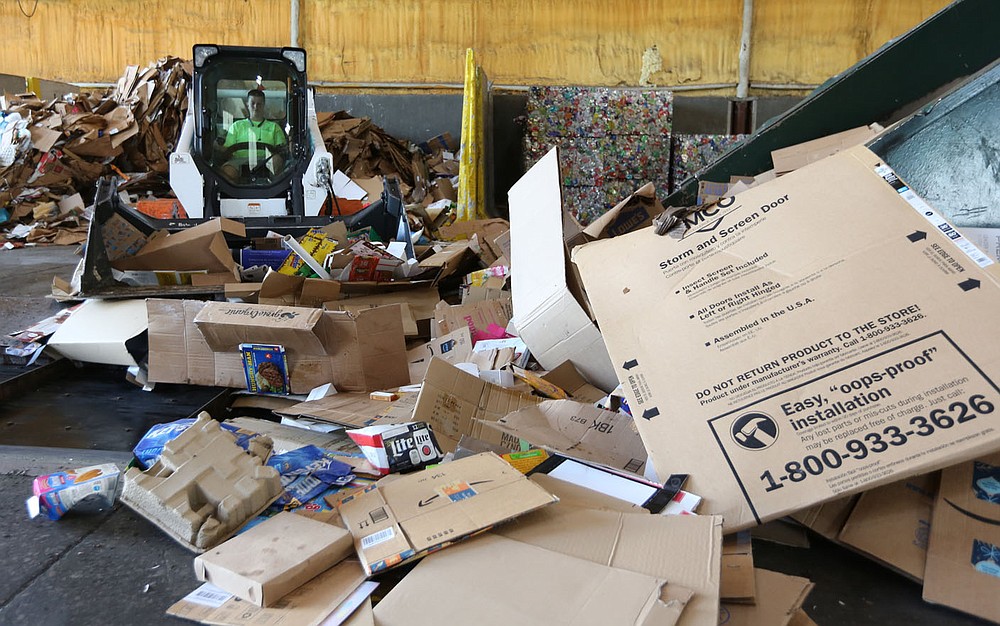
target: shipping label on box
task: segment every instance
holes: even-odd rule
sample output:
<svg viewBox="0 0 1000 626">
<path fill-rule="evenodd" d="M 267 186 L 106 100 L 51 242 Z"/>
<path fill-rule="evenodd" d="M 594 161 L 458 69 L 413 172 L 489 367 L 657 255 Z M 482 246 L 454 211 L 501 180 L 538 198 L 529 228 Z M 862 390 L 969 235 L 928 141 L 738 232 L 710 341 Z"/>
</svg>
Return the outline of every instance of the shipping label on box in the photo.
<svg viewBox="0 0 1000 626">
<path fill-rule="evenodd" d="M 575 257 L 647 450 L 659 474 L 691 473 L 691 490 L 705 496 L 707 512 L 724 514 L 727 527 L 736 530 L 820 502 L 958 462 L 999 445 L 1000 435 L 991 416 L 1000 397 L 1000 331 L 984 323 L 984 313 L 1000 308 L 997 265 L 954 230 L 863 147 L 855 147 L 739 194 L 686 218 L 675 232 L 659 237 L 650 229 L 576 248 Z"/>
</svg>

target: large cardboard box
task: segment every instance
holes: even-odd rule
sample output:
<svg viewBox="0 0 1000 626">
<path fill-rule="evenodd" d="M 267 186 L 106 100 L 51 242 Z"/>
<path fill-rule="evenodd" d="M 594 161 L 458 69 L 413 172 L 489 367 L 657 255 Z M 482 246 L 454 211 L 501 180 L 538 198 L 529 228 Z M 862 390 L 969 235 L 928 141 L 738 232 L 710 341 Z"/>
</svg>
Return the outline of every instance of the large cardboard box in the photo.
<svg viewBox="0 0 1000 626">
<path fill-rule="evenodd" d="M 301 515 L 285 511 L 195 558 L 194 567 L 198 580 L 208 582 L 257 606 L 273 606 L 277 601 L 353 553 L 353 544 L 350 533 L 342 527 L 313 520 Z"/>
<path fill-rule="evenodd" d="M 337 508 L 355 540 L 355 547 L 368 575 L 389 568 L 446 546 L 484 529 L 552 503 L 558 500 L 492 453 L 482 453 L 390 480 L 384 480 L 337 499 Z"/>
<path fill-rule="evenodd" d="M 985 313 L 1000 308 L 997 265 L 962 237 L 864 147 L 855 147 L 749 190 L 686 218 L 678 232 L 659 237 L 650 229 L 577 247 L 574 254 L 640 431 L 658 474 L 690 473 L 690 490 L 705 497 L 702 512 L 723 514 L 728 529 L 741 529 L 816 503 L 937 469 L 997 448 L 1000 438 L 989 416 L 1000 397 L 995 381 L 1000 372 L 1000 330 L 984 323 Z"/>
<path fill-rule="evenodd" d="M 923 597 L 927 601 L 946 605 L 995 622 L 1000 621 L 1000 603 L 997 599 L 1000 592 L 1000 454 L 991 454 L 944 470 L 931 524 L 931 533 L 924 576 Z"/>
<path fill-rule="evenodd" d="M 552 369 L 569 359 L 589 381 L 608 392 L 618 386 L 618 380 L 599 331 L 586 308 L 586 300 L 567 261 L 567 240 L 578 234 L 579 228 L 570 215 L 563 211 L 557 149 L 553 149 L 533 166 L 508 192 L 511 229 L 511 280 L 514 311 L 513 324 L 533 355 L 545 369 Z"/>
<path fill-rule="evenodd" d="M 151 381 L 241 388 L 246 385 L 239 344 L 244 342 L 277 344 L 285 346 L 291 393 L 307 393 L 316 386 L 332 382 L 337 389 L 351 391 L 369 391 L 405 385 L 409 380 L 402 324 L 397 306 L 388 306 L 352 313 L 296 307 L 158 299 L 149 299 L 146 303 L 150 324 L 149 375 Z"/>
</svg>

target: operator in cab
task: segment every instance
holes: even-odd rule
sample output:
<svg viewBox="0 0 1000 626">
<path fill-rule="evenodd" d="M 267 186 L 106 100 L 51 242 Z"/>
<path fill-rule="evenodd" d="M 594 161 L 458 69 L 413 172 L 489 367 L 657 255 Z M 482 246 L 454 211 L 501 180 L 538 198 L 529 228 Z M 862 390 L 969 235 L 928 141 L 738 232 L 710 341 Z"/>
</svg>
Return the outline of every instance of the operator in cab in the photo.
<svg viewBox="0 0 1000 626">
<path fill-rule="evenodd" d="M 284 166 L 284 154 L 287 148 L 287 136 L 282 128 L 275 122 L 265 118 L 265 96 L 262 90 L 254 89 L 248 92 L 246 101 L 249 117 L 235 121 L 229 128 L 223 147 L 223 157 L 222 174 L 233 183 L 245 182 L 248 177 L 268 176 L 282 171 Z"/>
</svg>

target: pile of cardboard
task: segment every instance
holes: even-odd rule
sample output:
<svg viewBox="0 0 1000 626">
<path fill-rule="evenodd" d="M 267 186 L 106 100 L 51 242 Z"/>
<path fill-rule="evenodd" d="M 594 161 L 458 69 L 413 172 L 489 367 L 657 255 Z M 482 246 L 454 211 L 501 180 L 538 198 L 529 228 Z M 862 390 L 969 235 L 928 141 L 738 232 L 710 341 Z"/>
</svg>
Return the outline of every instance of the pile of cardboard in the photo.
<svg viewBox="0 0 1000 626">
<path fill-rule="evenodd" d="M 399 177 L 406 204 L 427 204 L 444 199 L 456 201 L 456 194 L 453 180 L 458 174 L 458 144 L 448 133 L 432 138 L 418 146 L 393 137 L 366 118 L 356 118 L 344 111 L 318 114 L 318 124 L 325 144 L 334 159 L 333 168 L 345 173 L 363 187 L 369 188 L 368 181 L 389 175 Z"/>
<path fill-rule="evenodd" d="M 1000 269 L 861 144 L 879 130 L 864 128 L 773 153 L 775 170 L 706 186 L 700 206 L 665 211 L 648 183 L 583 229 L 564 205 L 559 152 L 545 154 L 509 191 L 510 219 L 458 223 L 437 230 L 445 239 L 409 250 L 405 241 L 380 242 L 336 224 L 309 233 L 251 282 L 229 240 L 242 237 L 242 224 L 218 219 L 180 233 L 135 240 L 124 225 L 104 233 L 117 270 L 136 280 L 168 272 L 222 287 L 225 302 L 170 298 L 85 304 L 60 325 L 47 344 L 72 358 L 130 365 L 140 381 L 231 387 L 248 391 L 231 412 L 253 407 L 284 423 L 241 421 L 287 451 L 316 447 L 350 465 L 351 479 L 283 512 L 268 510 L 228 543 L 211 534 L 194 569 L 208 583 L 169 609 L 172 614 L 209 623 L 319 622 L 332 612 L 371 611 L 365 580 L 387 584 L 373 612 L 377 624 L 502 622 L 529 616 L 539 623 L 717 624 L 720 612 L 734 624 L 809 624 L 802 607 L 812 582 L 755 568 L 746 529 L 790 515 L 810 527 L 924 581 L 925 598 L 1000 621 L 989 592 L 1000 568 L 995 506 L 1000 499 L 1000 436 L 991 419 L 1000 404 L 1000 337 L 982 322 L 982 312 L 1000 307 Z M 213 507 L 240 484 L 247 495 L 262 479 L 259 461 L 236 463 L 242 452 L 216 441 L 227 476 L 189 477 L 181 438 L 163 462 L 131 475 L 136 483 L 180 483 Z M 173 493 L 136 509 L 162 527 L 175 528 L 194 505 Z M 280 541 L 273 558 L 239 559 Z M 138 329 L 124 320 L 143 320 L 149 350 L 136 340 Z M 935 501 L 932 479 L 916 478 L 945 469 Z M 906 548 L 885 540 L 890 527 Z M 304 477 L 282 474 L 283 487 Z"/>
<path fill-rule="evenodd" d="M 113 88 L 100 92 L 83 92 L 44 102 L 30 93 L 0 97 L 0 222 L 10 247 L 43 243 L 70 244 L 86 240 L 87 214 L 83 209 L 92 202 L 97 179 L 112 174 L 122 179 L 118 189 L 150 198 L 171 198 L 168 157 L 180 135 L 187 111 L 192 62 L 167 56 L 143 68 L 136 65 L 128 66 Z M 437 223 L 434 219 L 456 199 L 455 182 L 458 174 L 457 143 L 447 132 L 416 146 L 391 136 L 366 118 L 355 118 L 344 112 L 319 114 L 319 124 L 325 144 L 335 159 L 334 168 L 346 173 L 368 193 L 369 202 L 380 194 L 382 176 L 398 176 L 405 201 L 425 207 L 438 203 L 425 220 L 430 227 L 445 220 L 447 210 Z"/>
<path fill-rule="evenodd" d="M 116 174 L 125 179 L 121 187 L 137 193 L 149 191 L 165 195 L 167 188 L 168 155 L 179 133 L 187 108 L 187 91 L 190 80 L 190 63 L 169 56 L 141 69 L 137 66 L 129 66 L 114 88 L 101 93 L 82 93 L 44 102 L 31 93 L 3 97 L 0 115 L 0 168 L 0 223 L 8 223 L 6 239 L 29 243 L 82 243 L 86 238 L 85 206 L 92 201 L 96 180 L 102 176 Z"/>
</svg>

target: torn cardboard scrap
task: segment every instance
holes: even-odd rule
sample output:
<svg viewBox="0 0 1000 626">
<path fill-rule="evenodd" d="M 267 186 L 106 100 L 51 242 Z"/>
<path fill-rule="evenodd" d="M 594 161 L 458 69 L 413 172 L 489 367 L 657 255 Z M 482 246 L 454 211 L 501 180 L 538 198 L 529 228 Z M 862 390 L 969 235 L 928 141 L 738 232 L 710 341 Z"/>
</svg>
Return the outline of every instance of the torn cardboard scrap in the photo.
<svg viewBox="0 0 1000 626">
<path fill-rule="evenodd" d="M 745 626 L 788 626 L 800 611 L 803 603 L 815 585 L 807 579 L 756 568 L 754 571 L 756 596 L 755 604 L 722 603 L 719 615 L 719 624 L 729 624 Z"/>
<path fill-rule="evenodd" d="M 508 414 L 495 422 L 483 422 L 487 427 L 499 430 L 514 438 L 522 439 L 534 445 L 584 460 L 635 473 L 641 473 L 646 461 L 646 452 L 631 416 L 623 413 L 606 411 L 602 409 L 570 400 L 546 400 L 534 406 L 530 406 Z"/>
</svg>

